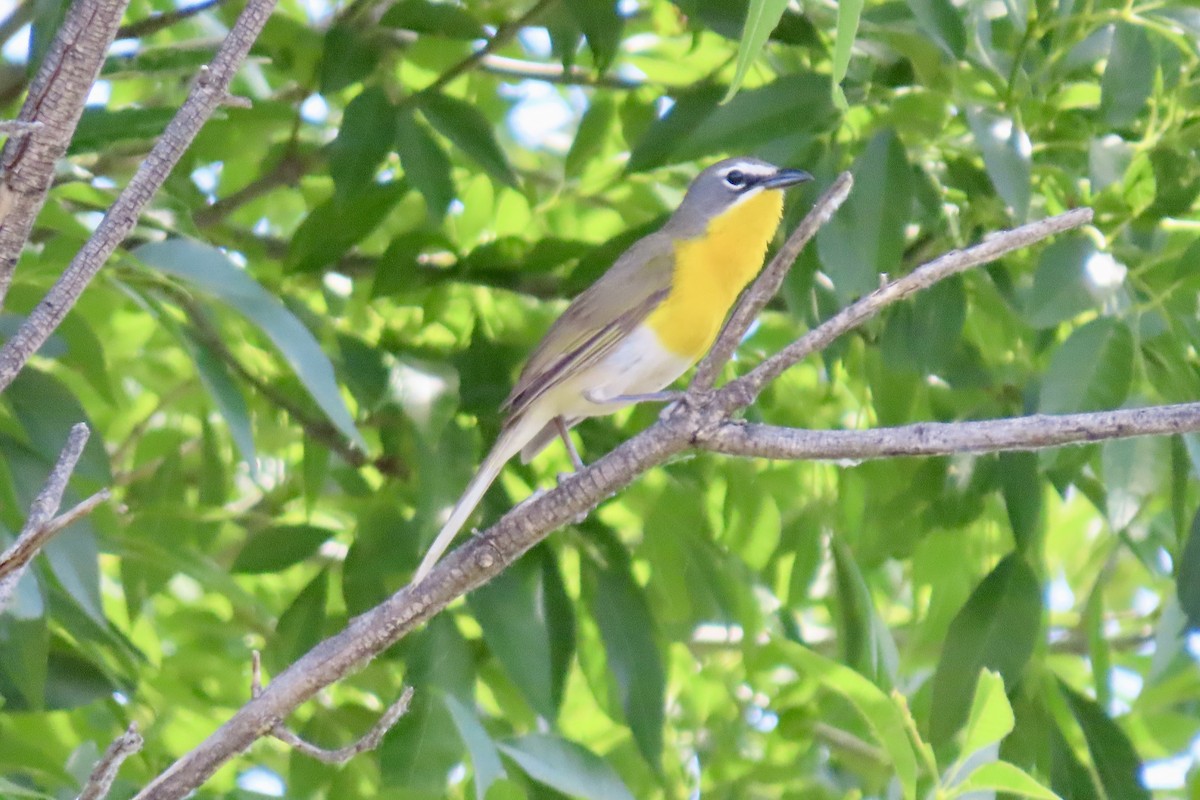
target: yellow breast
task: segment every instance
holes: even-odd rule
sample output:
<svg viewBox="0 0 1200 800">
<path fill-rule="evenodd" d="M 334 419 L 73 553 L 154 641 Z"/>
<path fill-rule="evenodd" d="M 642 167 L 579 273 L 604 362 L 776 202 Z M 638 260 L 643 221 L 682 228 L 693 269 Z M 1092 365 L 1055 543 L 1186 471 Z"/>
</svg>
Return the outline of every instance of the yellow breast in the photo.
<svg viewBox="0 0 1200 800">
<path fill-rule="evenodd" d="M 784 193 L 778 190 L 764 190 L 734 206 L 711 221 L 703 235 L 679 241 L 675 248 L 675 265 L 670 294 L 645 321 L 667 349 L 694 362 L 700 358 L 712 344 L 730 308 L 743 288 L 751 281 L 761 268 L 766 249 L 781 219 Z"/>
</svg>

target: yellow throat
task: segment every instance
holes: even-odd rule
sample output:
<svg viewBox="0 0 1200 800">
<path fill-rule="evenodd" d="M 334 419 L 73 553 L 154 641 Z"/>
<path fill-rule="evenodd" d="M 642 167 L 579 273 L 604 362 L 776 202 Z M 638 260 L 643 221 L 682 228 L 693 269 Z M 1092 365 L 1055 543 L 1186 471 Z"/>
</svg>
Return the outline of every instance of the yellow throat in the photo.
<svg viewBox="0 0 1200 800">
<path fill-rule="evenodd" d="M 761 269 L 767 247 L 781 219 L 783 206 L 783 192 L 776 189 L 766 189 L 734 205 L 710 221 L 705 231 L 700 236 L 676 241 L 674 269 L 670 293 L 645 321 L 665 347 L 676 354 L 696 361 L 710 347 L 736 297 Z"/>
</svg>

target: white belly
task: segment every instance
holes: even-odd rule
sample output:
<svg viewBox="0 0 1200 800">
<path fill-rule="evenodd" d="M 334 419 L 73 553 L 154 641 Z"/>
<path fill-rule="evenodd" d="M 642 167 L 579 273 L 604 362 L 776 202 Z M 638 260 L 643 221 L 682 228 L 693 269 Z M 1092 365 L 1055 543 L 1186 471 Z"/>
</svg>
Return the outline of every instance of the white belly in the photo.
<svg viewBox="0 0 1200 800">
<path fill-rule="evenodd" d="M 691 366 L 691 361 L 666 349 L 650 329 L 640 325 L 600 362 L 569 381 L 561 393 L 562 405 L 559 413 L 565 417 L 580 417 L 610 414 L 630 403 L 614 399 L 622 396 L 656 392 L 671 384 Z"/>
</svg>

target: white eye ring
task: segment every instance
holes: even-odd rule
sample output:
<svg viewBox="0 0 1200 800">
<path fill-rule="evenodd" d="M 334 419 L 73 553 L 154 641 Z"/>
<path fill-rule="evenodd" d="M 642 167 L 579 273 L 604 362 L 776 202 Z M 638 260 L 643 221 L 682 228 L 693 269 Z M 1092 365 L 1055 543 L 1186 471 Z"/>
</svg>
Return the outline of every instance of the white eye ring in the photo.
<svg viewBox="0 0 1200 800">
<path fill-rule="evenodd" d="M 746 187 L 748 183 L 746 176 L 742 171 L 734 169 L 729 171 L 724 177 L 724 181 L 729 187 L 740 190 Z"/>
</svg>

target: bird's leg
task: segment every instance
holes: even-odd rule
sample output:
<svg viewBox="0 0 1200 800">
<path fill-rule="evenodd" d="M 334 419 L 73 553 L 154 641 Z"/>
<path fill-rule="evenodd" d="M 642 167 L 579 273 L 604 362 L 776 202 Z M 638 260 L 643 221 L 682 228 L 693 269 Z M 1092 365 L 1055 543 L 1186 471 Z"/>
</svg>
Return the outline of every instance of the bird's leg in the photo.
<svg viewBox="0 0 1200 800">
<path fill-rule="evenodd" d="M 572 462 L 575 473 L 583 470 L 585 466 L 581 458 L 570 437 L 568 428 L 562 415 L 554 417 L 554 424 L 559 435 L 566 447 Z"/>
<path fill-rule="evenodd" d="M 660 403 L 671 403 L 676 402 L 684 396 L 684 392 L 675 390 L 668 390 L 650 393 L 621 395 L 606 397 L 590 390 L 583 392 L 583 396 L 590 402 L 601 405 L 613 404 Z"/>
</svg>

